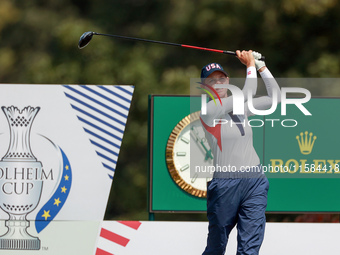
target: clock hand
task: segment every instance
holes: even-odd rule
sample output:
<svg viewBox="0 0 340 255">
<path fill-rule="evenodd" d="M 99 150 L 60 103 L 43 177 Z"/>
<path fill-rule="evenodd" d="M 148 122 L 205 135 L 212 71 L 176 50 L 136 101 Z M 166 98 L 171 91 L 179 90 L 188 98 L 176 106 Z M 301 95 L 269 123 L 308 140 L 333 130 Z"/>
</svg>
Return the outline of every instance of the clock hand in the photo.
<svg viewBox="0 0 340 255">
<path fill-rule="evenodd" d="M 205 158 L 205 160 L 208 160 L 209 158 L 213 159 L 212 152 L 211 154 L 211 150 L 212 149 L 208 150 L 204 143 L 206 140 L 205 138 L 201 138 L 198 134 L 198 131 L 193 127 L 191 127 L 191 132 L 192 130 L 191 135 L 192 133 L 194 137 L 196 142 L 198 142 L 199 140 L 199 142 L 206 153 Z"/>
<path fill-rule="evenodd" d="M 206 152 L 205 160 L 208 160 L 209 158 L 213 159 L 212 153 L 210 148 L 209 151 L 204 144 L 204 142 L 205 141 L 201 140 L 201 144 Z"/>
</svg>

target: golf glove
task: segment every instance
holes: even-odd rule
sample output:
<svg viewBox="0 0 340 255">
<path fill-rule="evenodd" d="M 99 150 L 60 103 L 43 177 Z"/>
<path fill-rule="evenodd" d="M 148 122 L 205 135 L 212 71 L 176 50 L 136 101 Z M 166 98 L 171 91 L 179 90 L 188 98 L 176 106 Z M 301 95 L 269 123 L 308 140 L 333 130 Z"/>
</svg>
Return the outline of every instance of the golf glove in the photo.
<svg viewBox="0 0 340 255">
<path fill-rule="evenodd" d="M 255 61 L 255 66 L 257 70 L 261 69 L 262 67 L 266 66 L 264 61 L 259 59 L 262 57 L 261 53 L 253 51 L 252 53 L 254 57 Z"/>
</svg>

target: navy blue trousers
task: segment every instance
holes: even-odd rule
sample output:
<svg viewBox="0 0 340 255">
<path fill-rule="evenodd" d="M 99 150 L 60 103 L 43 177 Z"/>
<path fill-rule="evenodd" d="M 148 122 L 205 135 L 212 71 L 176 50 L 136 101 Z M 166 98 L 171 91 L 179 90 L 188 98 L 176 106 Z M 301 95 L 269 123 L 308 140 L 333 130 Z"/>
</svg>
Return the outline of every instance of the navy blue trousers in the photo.
<svg viewBox="0 0 340 255">
<path fill-rule="evenodd" d="M 208 183 L 207 192 L 207 215 L 209 222 L 209 230 L 206 249 L 202 255 L 224 255 L 229 234 L 237 223 L 237 240 L 238 244 L 237 251 L 237 255 L 257 255 L 263 240 L 266 220 L 265 216 L 265 212 L 267 204 L 267 196 L 269 185 L 267 178 L 264 175 L 263 178 L 237 178 L 233 179 L 215 178 Z"/>
</svg>

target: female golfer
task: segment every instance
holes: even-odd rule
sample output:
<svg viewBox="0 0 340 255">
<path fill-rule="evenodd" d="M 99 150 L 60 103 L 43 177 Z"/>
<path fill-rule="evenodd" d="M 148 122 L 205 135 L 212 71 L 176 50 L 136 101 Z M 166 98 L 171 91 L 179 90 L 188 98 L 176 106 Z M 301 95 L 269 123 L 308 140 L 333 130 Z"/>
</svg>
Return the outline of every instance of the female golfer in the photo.
<svg viewBox="0 0 340 255">
<path fill-rule="evenodd" d="M 280 90 L 278 85 L 270 72 L 266 67 L 264 61 L 260 61 L 261 54 L 250 51 L 236 51 L 237 57 L 247 68 L 247 75 L 244 87 L 242 91 L 244 96 L 244 115 L 233 114 L 233 95 L 228 97 L 226 88 L 218 88 L 217 84 L 229 84 L 229 76 L 222 66 L 216 63 L 208 64 L 202 68 L 201 77 L 203 86 L 215 88 L 216 98 L 220 97 L 222 104 L 218 100 L 207 102 L 206 114 L 201 114 L 201 122 L 204 128 L 205 134 L 213 153 L 215 169 L 223 169 L 228 171 L 215 172 L 212 179 L 207 185 L 207 215 L 209 222 L 209 230 L 206 248 L 202 255 L 224 255 L 230 231 L 237 225 L 237 255 L 257 255 L 263 240 L 265 227 L 265 212 L 267 204 L 267 196 L 269 185 L 268 181 L 262 170 L 259 158 L 254 148 L 252 130 L 247 118 L 252 114 L 248 107 L 247 98 L 255 96 L 257 85 L 256 70 L 258 70 L 264 82 L 268 95 L 252 99 L 252 104 L 256 110 L 264 110 L 272 107 L 273 99 L 277 95 L 277 103 L 280 99 Z M 223 124 L 219 122 L 220 118 L 224 120 Z"/>
</svg>

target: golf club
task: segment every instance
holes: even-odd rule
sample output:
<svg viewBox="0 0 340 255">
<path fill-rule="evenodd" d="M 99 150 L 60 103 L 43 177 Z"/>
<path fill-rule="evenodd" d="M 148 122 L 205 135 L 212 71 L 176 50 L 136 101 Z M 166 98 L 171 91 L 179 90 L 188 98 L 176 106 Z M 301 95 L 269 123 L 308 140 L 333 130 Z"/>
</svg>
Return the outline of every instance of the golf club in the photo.
<svg viewBox="0 0 340 255">
<path fill-rule="evenodd" d="M 106 36 L 124 39 L 140 41 L 154 43 L 162 44 L 181 47 L 194 49 L 208 51 L 226 54 L 232 55 L 236 55 L 236 53 L 232 51 L 228 51 L 215 49 L 208 48 L 195 46 L 190 45 L 173 43 L 169 42 L 158 41 L 145 39 L 130 37 L 117 35 L 107 34 L 98 33 L 89 31 L 82 34 L 79 40 L 78 46 L 79 50 L 87 46 L 91 40 L 93 36 L 93 35 L 97 35 Z M 264 60 L 266 58 L 262 55 L 260 60 Z"/>
</svg>

